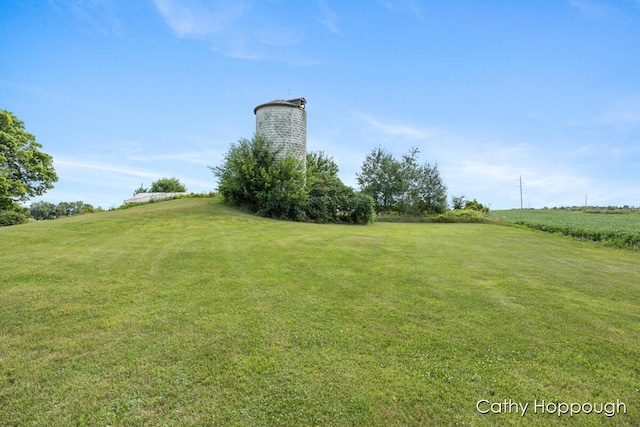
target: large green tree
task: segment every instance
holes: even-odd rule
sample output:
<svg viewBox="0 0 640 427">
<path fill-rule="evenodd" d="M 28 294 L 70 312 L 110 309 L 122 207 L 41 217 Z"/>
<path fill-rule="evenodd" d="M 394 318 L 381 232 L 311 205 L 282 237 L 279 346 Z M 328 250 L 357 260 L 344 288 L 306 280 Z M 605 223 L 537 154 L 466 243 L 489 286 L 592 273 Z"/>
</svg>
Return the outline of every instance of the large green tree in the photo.
<svg viewBox="0 0 640 427">
<path fill-rule="evenodd" d="M 52 156 L 40 151 L 41 145 L 36 142 L 35 136 L 25 131 L 24 123 L 8 111 L 0 110 L 0 210 L 13 210 L 17 208 L 19 202 L 23 202 L 32 197 L 42 195 L 49 189 L 53 188 L 53 184 L 58 178 L 54 169 Z"/>
<path fill-rule="evenodd" d="M 357 181 L 362 192 L 371 196 L 374 200 L 377 213 L 397 212 L 403 214 L 414 215 L 442 213 L 447 209 L 446 196 L 446 188 L 440 176 L 437 165 L 426 163 L 420 166 L 417 159 L 419 152 L 418 148 L 413 148 L 399 160 L 384 148 L 377 147 L 366 158 L 362 165 L 361 170 L 357 175 Z"/>
</svg>

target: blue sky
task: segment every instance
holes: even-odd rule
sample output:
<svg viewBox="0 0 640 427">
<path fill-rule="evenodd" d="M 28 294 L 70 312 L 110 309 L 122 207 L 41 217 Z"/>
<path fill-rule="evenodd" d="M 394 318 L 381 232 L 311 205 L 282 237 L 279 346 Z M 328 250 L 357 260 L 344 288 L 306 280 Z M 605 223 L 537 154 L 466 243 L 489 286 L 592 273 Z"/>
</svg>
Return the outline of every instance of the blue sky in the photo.
<svg viewBox="0 0 640 427">
<path fill-rule="evenodd" d="M 640 0 L 443 1 L 381 0 L 281 0 L 3 0 L 0 15 L 0 109 L 12 111 L 53 157 L 60 182 L 40 199 L 54 202 L 79 200 L 106 208 L 120 205 L 136 188 L 162 177 L 178 177 L 193 193 L 215 190 L 216 180 L 207 166 L 219 165 L 230 144 L 255 132 L 254 107 L 274 99 L 307 98 L 308 151 L 323 151 L 339 163 L 341 180 L 356 188 L 356 175 L 367 154 L 380 145 L 399 157 L 413 147 L 420 148 L 420 162 L 437 163 L 450 195 L 477 199 L 494 209 L 520 207 L 519 179 L 522 175 L 524 207 L 584 205 L 586 195 L 589 205 L 640 205 Z"/>
</svg>

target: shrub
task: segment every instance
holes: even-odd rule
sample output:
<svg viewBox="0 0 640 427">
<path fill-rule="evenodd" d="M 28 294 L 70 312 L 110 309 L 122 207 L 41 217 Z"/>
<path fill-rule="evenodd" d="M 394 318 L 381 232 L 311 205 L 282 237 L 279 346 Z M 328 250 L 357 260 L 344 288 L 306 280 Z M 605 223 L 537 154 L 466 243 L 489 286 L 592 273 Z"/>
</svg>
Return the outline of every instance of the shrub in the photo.
<svg viewBox="0 0 640 427">
<path fill-rule="evenodd" d="M 479 202 L 475 199 L 471 201 L 467 200 L 465 203 L 465 205 L 464 209 L 467 210 L 473 210 L 485 213 L 489 213 L 489 208 L 485 206 Z"/>
<path fill-rule="evenodd" d="M 367 194 L 353 192 L 353 194 L 348 201 L 348 212 L 347 218 L 349 218 L 348 223 L 365 225 L 373 222 L 375 218 L 375 204 L 373 198 Z"/>
<path fill-rule="evenodd" d="M 373 198 L 364 194 L 355 192 L 352 188 L 347 186 L 334 176 L 324 176 L 324 179 L 317 178 L 309 191 L 309 195 L 306 206 L 306 212 L 307 218 L 311 221 L 321 223 L 334 223 L 367 224 L 373 222 L 375 214 Z"/>
<path fill-rule="evenodd" d="M 458 209 L 456 210 L 447 211 L 446 213 L 438 215 L 436 219 L 440 222 L 451 223 L 479 223 L 488 222 L 489 220 L 486 215 L 482 212 L 477 210 L 467 209 L 460 210 Z"/>
<path fill-rule="evenodd" d="M 26 223 L 27 222 L 27 218 L 23 213 L 10 210 L 0 210 L 0 226 L 8 226 Z"/>
<path fill-rule="evenodd" d="M 302 220 L 304 216 L 304 211 L 303 207 L 306 201 L 304 166 L 302 162 L 293 157 L 283 157 L 279 155 L 281 151 L 273 146 L 272 142 L 257 134 L 252 140 L 242 139 L 236 144 L 232 144 L 221 166 L 210 168 L 219 180 L 218 191 L 226 202 L 248 210 L 262 216 L 284 219 Z"/>
</svg>

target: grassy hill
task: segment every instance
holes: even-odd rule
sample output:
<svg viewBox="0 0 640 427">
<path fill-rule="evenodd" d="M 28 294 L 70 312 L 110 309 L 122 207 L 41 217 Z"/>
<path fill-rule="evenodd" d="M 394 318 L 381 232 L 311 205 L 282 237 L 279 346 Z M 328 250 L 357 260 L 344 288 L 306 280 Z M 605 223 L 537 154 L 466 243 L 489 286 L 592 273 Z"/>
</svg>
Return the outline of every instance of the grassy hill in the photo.
<svg viewBox="0 0 640 427">
<path fill-rule="evenodd" d="M 123 210 L 0 229 L 0 425 L 385 425 L 617 425 L 640 425 L 640 255 L 616 250 L 505 225 L 385 223 L 363 226 L 320 225 L 273 221 L 241 213 L 210 199 L 185 199 L 152 204 Z M 532 405 L 542 402 L 625 403 L 611 418 L 603 414 L 543 414 Z M 530 405 L 524 416 L 509 406 L 500 414 L 480 414 L 477 403 L 483 411 L 504 400 Z"/>
</svg>

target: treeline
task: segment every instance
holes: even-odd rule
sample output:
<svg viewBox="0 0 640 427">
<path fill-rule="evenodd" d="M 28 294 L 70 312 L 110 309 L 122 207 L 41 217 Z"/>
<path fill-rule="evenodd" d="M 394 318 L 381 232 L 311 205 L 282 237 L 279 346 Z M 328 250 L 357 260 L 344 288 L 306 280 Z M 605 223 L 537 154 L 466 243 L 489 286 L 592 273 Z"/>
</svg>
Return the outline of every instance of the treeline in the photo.
<svg viewBox="0 0 640 427">
<path fill-rule="evenodd" d="M 50 220 L 59 218 L 103 211 L 101 207 L 95 208 L 90 204 L 87 204 L 81 201 L 71 202 L 61 202 L 57 204 L 43 201 L 30 204 L 28 216 L 36 220 Z"/>
<path fill-rule="evenodd" d="M 222 165 L 210 168 L 218 179 L 218 190 L 226 202 L 262 216 L 282 219 L 323 223 L 339 223 L 366 224 L 372 222 L 376 217 L 382 220 L 394 220 L 414 218 L 428 218 L 442 222 L 484 222 L 487 216 L 488 208 L 475 200 L 471 201 L 462 196 L 452 198 L 454 210 L 450 210 L 447 201 L 447 188 L 440 176 L 437 164 L 418 163 L 419 150 L 415 147 L 399 159 L 381 147 L 376 148 L 367 156 L 357 177 L 360 191 L 356 191 L 342 182 L 338 177 L 338 165 L 323 153 L 308 152 L 305 163 L 295 158 L 287 156 L 270 141 L 256 134 L 252 140 L 243 139 L 231 145 Z"/>
</svg>

